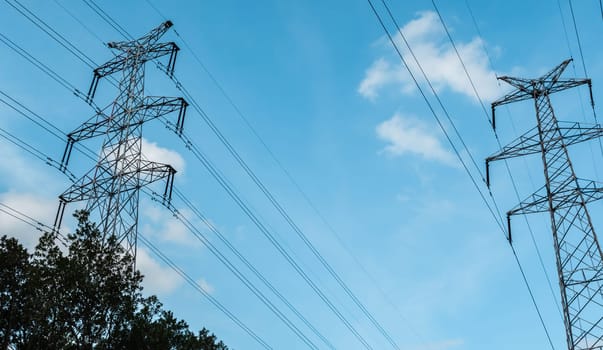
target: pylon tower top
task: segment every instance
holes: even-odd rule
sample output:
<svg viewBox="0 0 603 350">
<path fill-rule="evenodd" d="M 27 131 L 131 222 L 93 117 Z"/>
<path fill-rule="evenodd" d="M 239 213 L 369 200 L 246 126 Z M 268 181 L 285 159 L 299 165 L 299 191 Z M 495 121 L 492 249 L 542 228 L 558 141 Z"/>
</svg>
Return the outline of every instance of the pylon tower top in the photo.
<svg viewBox="0 0 603 350">
<path fill-rule="evenodd" d="M 487 181 L 489 186 L 488 164 L 493 161 L 539 153 L 542 158 L 545 182 L 544 186 L 507 213 L 510 242 L 511 238 L 510 218 L 514 215 L 544 212 L 548 212 L 550 216 L 567 342 L 569 350 L 586 350 L 603 349 L 603 256 L 587 206 L 588 202 L 603 198 L 603 188 L 599 188 L 595 182 L 579 179 L 576 175 L 568 151 L 568 146 L 603 136 L 603 129 L 598 125 L 586 127 L 575 122 L 564 126 L 556 119 L 550 98 L 550 94 L 582 85 L 589 85 L 592 104 L 591 79 L 560 79 L 561 75 L 571 60 L 566 60 L 540 78 L 532 79 L 505 77 L 498 78 L 513 86 L 514 90 L 492 104 L 494 126 L 494 111 L 497 106 L 532 99 L 535 107 L 537 126 L 515 140 L 487 159 Z"/>
<path fill-rule="evenodd" d="M 98 160 L 95 166 L 59 196 L 60 204 L 55 223 L 56 228 L 60 227 L 66 204 L 78 201 L 87 201 L 86 210 L 98 213 L 99 227 L 105 236 L 115 235 L 123 243 L 130 254 L 136 255 L 139 192 L 145 186 L 161 179 L 167 179 L 163 198 L 169 201 L 171 197 L 171 190 L 176 170 L 172 166 L 145 159 L 142 152 L 143 125 L 147 122 L 177 111 L 176 133 L 182 131 L 187 103 L 180 97 L 173 98 L 144 95 L 144 66 L 146 62 L 169 55 L 168 74 L 172 73 L 179 48 L 174 42 L 158 43 L 159 39 L 172 26 L 172 22 L 166 21 L 145 35 L 135 40 L 109 43 L 109 48 L 122 51 L 112 59 L 94 70 L 94 77 L 87 97 L 92 101 L 100 79 L 118 72 L 122 73 L 118 86 L 119 92 L 111 107 L 109 115 L 100 111 L 68 135 L 67 145 L 62 160 L 62 166 L 67 167 L 74 144 L 95 137 L 104 137 Z"/>
</svg>

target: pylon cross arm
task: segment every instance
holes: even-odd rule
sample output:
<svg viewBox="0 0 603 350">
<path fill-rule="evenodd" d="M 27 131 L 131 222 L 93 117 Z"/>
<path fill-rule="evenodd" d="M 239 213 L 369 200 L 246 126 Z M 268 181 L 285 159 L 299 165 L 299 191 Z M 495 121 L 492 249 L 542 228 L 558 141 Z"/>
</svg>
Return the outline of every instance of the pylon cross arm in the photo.
<svg viewBox="0 0 603 350">
<path fill-rule="evenodd" d="M 154 119 L 162 117 L 173 112 L 179 111 L 176 124 L 176 132 L 181 132 L 183 128 L 185 114 L 188 104 L 182 97 L 160 97 L 150 96 L 144 98 L 144 102 L 133 109 L 135 116 L 130 124 L 142 124 Z M 124 113 L 123 111 L 111 117 L 102 112 L 99 112 L 68 135 L 69 142 L 66 147 L 71 147 L 71 143 L 78 142 L 99 136 L 105 136 L 119 130 L 122 126 L 117 124 L 113 124 L 112 120 L 118 119 Z M 68 157 L 63 159 L 63 164 L 69 161 Z"/>
<path fill-rule="evenodd" d="M 145 35 L 135 40 L 128 41 L 114 42 L 107 43 L 109 48 L 121 50 L 125 51 L 129 51 L 131 48 L 151 45 L 157 41 L 174 25 L 170 20 L 164 22 L 155 28 Z"/>
<path fill-rule="evenodd" d="M 486 180 L 488 187 L 490 184 L 490 173 L 489 168 L 491 162 L 534 154 L 539 154 L 542 150 L 538 128 L 534 127 L 486 159 Z M 603 129 L 597 123 L 596 125 L 584 126 L 576 122 L 560 122 L 558 127 L 560 136 L 551 139 L 545 146 L 547 151 L 576 144 L 594 139 L 603 136 Z"/>
<path fill-rule="evenodd" d="M 96 114 L 73 131 L 67 135 L 70 140 L 74 142 L 78 142 L 84 140 L 98 136 L 103 135 L 108 131 L 110 122 L 111 121 L 110 117 L 103 112 L 96 113 Z"/>
<path fill-rule="evenodd" d="M 575 122 L 564 123 L 560 121 L 559 126 L 560 136 L 552 139 L 547 145 L 554 148 L 558 148 L 563 146 L 568 146 L 587 141 L 603 136 L 603 129 L 599 125 L 587 126 L 583 126 L 579 123 Z M 536 126 L 511 142 L 506 146 L 486 159 L 489 162 L 538 153 L 542 151 L 537 127 Z M 557 141 L 563 139 L 563 143 Z M 546 149 L 548 151 L 553 149 Z"/>
<path fill-rule="evenodd" d="M 188 104 L 182 97 L 160 97 L 150 96 L 145 98 L 145 102 L 142 108 L 144 112 L 140 121 L 142 123 L 146 122 L 150 120 L 159 118 L 171 113 L 178 111 L 178 115 L 176 125 L 176 133 L 182 133 L 186 111 Z"/>
<path fill-rule="evenodd" d="M 528 100 L 533 98 L 533 94 L 529 91 L 525 89 L 516 89 L 508 93 L 498 100 L 494 101 L 492 104 L 492 109 L 494 113 L 495 107 L 520 101 Z"/>
<path fill-rule="evenodd" d="M 585 204 L 603 199 L 603 187 L 591 180 L 577 179 L 578 187 L 569 187 L 561 191 L 551 194 L 554 207 L 553 210 L 565 209 L 577 203 L 577 199 L 581 194 Z M 545 186 L 543 186 L 507 213 L 510 216 L 546 212 L 549 210 L 548 194 Z"/>
<path fill-rule="evenodd" d="M 545 80 L 541 79 L 535 80 L 530 80 L 508 77 L 501 77 L 498 79 L 505 81 L 516 88 L 491 104 L 493 108 L 507 104 L 531 99 L 543 94 L 551 94 L 578 86 L 591 84 L 591 79 L 575 79 L 553 80 Z"/>
<path fill-rule="evenodd" d="M 521 215 L 526 214 L 545 212 L 549 210 L 546 188 L 547 187 L 543 186 L 524 200 L 514 208 L 507 212 L 507 216 Z"/>
<path fill-rule="evenodd" d="M 123 52 L 94 70 L 95 75 L 99 77 L 104 77 L 123 70 L 136 61 L 135 64 L 142 64 L 148 61 L 156 59 L 169 54 L 173 56 L 175 52 L 179 51 L 179 47 L 173 42 L 168 42 L 166 43 L 154 44 L 146 48 L 132 49 L 132 52 Z"/>
<path fill-rule="evenodd" d="M 96 179 L 89 173 L 82 177 L 78 182 L 71 185 L 69 189 L 59 196 L 61 200 L 66 203 L 88 200 L 94 200 L 104 196 L 118 194 L 116 193 L 111 193 L 111 186 L 116 178 L 120 178 L 125 185 L 120 187 L 120 193 L 135 190 L 150 184 L 164 178 L 171 178 L 177 171 L 169 165 L 145 160 L 140 160 L 140 167 L 132 170 L 123 172 L 117 175 Z"/>
</svg>

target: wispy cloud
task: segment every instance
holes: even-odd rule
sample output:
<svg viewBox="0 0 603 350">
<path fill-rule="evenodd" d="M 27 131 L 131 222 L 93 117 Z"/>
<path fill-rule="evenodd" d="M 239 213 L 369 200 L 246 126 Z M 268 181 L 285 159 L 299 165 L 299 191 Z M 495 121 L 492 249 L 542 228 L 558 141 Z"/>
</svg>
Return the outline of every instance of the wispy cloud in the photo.
<svg viewBox="0 0 603 350">
<path fill-rule="evenodd" d="M 142 151 L 145 156 L 148 160 L 161 163 L 170 165 L 180 173 L 183 173 L 185 169 L 185 162 L 182 156 L 177 152 L 160 146 L 156 143 L 143 138 L 142 141 Z"/>
<path fill-rule="evenodd" d="M 44 197 L 31 193 L 24 193 L 10 192 L 0 194 L 0 202 L 40 222 L 51 225 L 58 205 L 57 200 Z M 30 251 L 34 249 L 42 232 L 27 224 L 5 213 L 0 213 L 0 235 L 4 234 L 9 235 L 18 239 L 20 243 Z M 4 210 L 10 212 L 10 210 L 3 207 Z"/>
<path fill-rule="evenodd" d="M 39 165 L 13 147 L 0 141 L 0 158 L 6 161 L 0 167 L 0 177 L 10 180 L 10 186 L 6 191 L 0 194 L 0 202 L 22 212 L 35 220 L 48 225 L 52 225 L 57 210 L 58 202 L 57 196 L 65 185 L 61 180 L 62 176 L 49 171 L 43 165 Z M 168 294 L 180 286 L 182 282 L 178 275 L 170 269 L 162 266 L 148 254 L 145 249 L 139 248 L 137 255 L 137 266 L 145 276 L 143 284 L 150 294 Z M 0 235 L 5 234 L 17 238 L 31 253 L 37 244 L 41 232 L 17 219 L 0 212 Z M 174 219 L 165 211 L 154 216 L 154 220 L 150 220 L 149 230 L 156 232 L 163 232 L 168 240 L 191 243 L 190 237 L 185 237 L 184 228 L 178 226 Z M 154 143 L 143 140 L 146 156 L 152 160 L 169 164 L 180 170 L 184 169 L 184 160 L 175 152 L 158 146 Z M 64 223 L 61 231 L 67 233 L 72 230 Z M 68 207 L 70 211 L 78 206 L 76 202 Z M 69 215 L 66 211 L 65 220 L 69 219 Z"/>
<path fill-rule="evenodd" d="M 140 247 L 137 251 L 136 261 L 137 267 L 143 274 L 144 278 L 142 283 L 148 294 L 166 295 L 172 292 L 182 284 L 182 280 L 176 272 L 170 268 L 161 266 L 158 262 L 151 257 L 146 249 Z"/>
<path fill-rule="evenodd" d="M 193 235 L 184 224 L 175 217 L 169 210 L 150 201 L 145 200 L 140 202 L 141 212 L 144 219 L 144 223 L 140 229 L 141 232 L 147 236 L 156 238 L 162 241 L 180 245 L 184 247 L 196 247 L 200 246 L 200 242 Z M 202 223 L 195 219 L 190 210 L 185 208 L 179 210 L 179 214 L 183 216 L 198 227 L 203 227 Z"/>
<path fill-rule="evenodd" d="M 197 280 L 197 284 L 204 290 L 208 293 L 211 294 L 213 294 L 215 290 L 215 288 L 203 278 L 201 278 Z"/>
<path fill-rule="evenodd" d="M 464 95 L 477 102 L 477 98 L 465 73 L 462 65 L 449 41 L 436 13 L 427 11 L 419 13 L 418 17 L 405 24 L 401 29 L 414 53 L 434 87 L 438 91 L 447 90 Z M 387 88 L 393 88 L 405 93 L 413 92 L 416 88 L 406 69 L 395 55 L 390 43 L 382 38 L 378 43 L 383 48 L 387 48 L 388 54 L 375 60 L 366 71 L 365 76 L 358 88 L 358 92 L 366 98 L 372 100 L 376 99 L 381 91 Z M 496 82 L 495 73 L 488 66 L 488 60 L 483 48 L 484 43 L 481 38 L 477 37 L 467 42 L 456 40 L 455 44 L 472 79 L 482 99 L 490 100 L 496 98 L 499 94 Z M 415 63 L 399 32 L 394 38 L 400 48 L 403 56 L 415 76 L 421 77 L 420 69 Z"/>
<path fill-rule="evenodd" d="M 448 150 L 444 148 L 438 137 L 432 132 L 427 124 L 413 117 L 406 117 L 398 113 L 391 118 L 377 125 L 376 130 L 378 138 L 386 142 L 387 144 L 382 151 L 393 156 L 400 156 L 408 154 L 412 154 L 417 155 L 426 159 L 441 162 L 450 165 L 456 165 L 456 159 Z"/>
</svg>

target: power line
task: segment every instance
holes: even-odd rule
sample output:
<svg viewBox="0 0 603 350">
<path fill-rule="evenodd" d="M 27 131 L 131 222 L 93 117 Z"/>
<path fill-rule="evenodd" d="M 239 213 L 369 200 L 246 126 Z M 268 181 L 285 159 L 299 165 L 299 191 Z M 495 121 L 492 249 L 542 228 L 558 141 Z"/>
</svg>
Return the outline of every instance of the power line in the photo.
<svg viewBox="0 0 603 350">
<path fill-rule="evenodd" d="M 227 246 L 229 250 L 239 258 L 254 274 L 259 279 L 299 318 L 300 318 L 305 325 L 312 330 L 312 332 L 320 338 L 329 348 L 334 349 L 334 347 L 326 337 L 319 331 L 305 318 L 301 312 L 294 307 L 277 289 L 252 265 L 234 246 L 207 218 L 197 207 L 195 207 L 191 201 L 185 197 L 183 193 L 176 188 L 174 188 L 174 193 L 195 215 L 210 231 L 216 235 L 223 244 Z"/>
<path fill-rule="evenodd" d="M 182 277 L 185 281 L 206 298 L 217 308 L 242 329 L 264 348 L 270 350 L 274 349 L 262 338 L 258 335 L 216 299 L 196 281 L 169 258 L 140 233 L 138 237 L 143 244 L 144 244 L 158 257 L 168 266 Z"/>
<path fill-rule="evenodd" d="M 473 176 L 461 156 L 459 151 L 446 130 L 437 114 L 411 69 L 408 65 L 405 59 L 386 26 L 371 0 L 367 0 L 372 10 L 376 17 L 402 62 L 407 69 L 412 79 L 427 105 L 429 109 L 452 148 L 455 154 L 461 163 L 465 171 L 468 175 L 473 185 L 476 189 L 500 229 L 504 232 L 504 228 L 502 222 L 502 218 L 498 218 L 494 210 L 488 202 Z"/>
<path fill-rule="evenodd" d="M 484 37 L 480 31 L 478 23 L 469 3 L 469 0 L 465 0 L 465 4 L 467 8 L 475 28 L 480 40 Z M 482 48 L 486 54 L 487 59 L 490 67 L 494 67 L 491 57 L 487 48 L 483 43 L 483 41 L 480 42 Z"/>
<path fill-rule="evenodd" d="M 449 30 L 445 23 L 437 5 L 436 4 L 435 0 L 430 0 L 433 6 L 444 29 L 448 39 L 452 46 L 467 78 L 475 95 L 478 100 L 483 111 L 488 120 L 488 113 L 486 109 L 485 105 L 475 85 L 473 80 L 470 75 L 463 59 L 462 59 L 457 47 L 453 40 Z M 490 122 L 491 127 L 493 122 L 491 120 Z"/>
<path fill-rule="evenodd" d="M 4 92 L 0 89 L 0 94 L 12 102 L 9 102 L 1 97 L 0 96 L 0 101 L 22 116 L 34 123 L 44 130 L 64 142 L 67 135 L 47 120 L 47 119 L 28 108 L 21 103 Z M 94 153 L 90 148 L 84 145 L 76 145 L 75 148 L 91 160 L 95 160 Z M 27 113 L 23 111 L 24 109 Z"/>
<path fill-rule="evenodd" d="M 398 33 L 403 40 L 410 54 L 435 98 L 458 139 L 468 155 L 473 165 L 480 176 L 483 183 L 487 183 L 480 166 L 478 166 L 469 149 L 447 110 L 422 66 L 402 31 L 385 0 L 381 0 L 381 2 L 384 6 L 390 18 L 396 27 Z M 465 164 L 458 150 L 454 147 L 458 157 L 465 167 Z M 444 129 L 443 125 L 437 116 L 438 124 L 443 131 Z M 405 64 L 406 68 L 410 73 L 411 67 Z M 468 167 L 466 171 L 470 174 Z M 495 208 L 497 204 L 493 201 Z M 418 81 L 415 81 L 418 87 Z M 489 197 L 492 197 L 491 192 Z M 399 56 L 402 56 L 401 52 Z M 503 221 L 501 217 L 501 222 Z M 452 143 L 451 138 L 450 141 Z M 473 175 L 471 175 L 472 179 Z"/>
<path fill-rule="evenodd" d="M 20 211 L 6 204 L 0 202 L 0 211 L 34 228 L 39 231 L 44 232 L 47 228 L 53 229 L 48 226 L 37 220 L 36 220 Z"/>
<path fill-rule="evenodd" d="M 30 154 L 36 158 L 44 162 L 48 165 L 63 173 L 67 176 L 73 181 L 76 179 L 75 175 L 67 169 L 62 169 L 61 164 L 55 160 L 47 156 L 41 152 L 37 149 L 26 142 L 18 138 L 10 132 L 0 127 L 0 136 L 26 152 Z"/>
<path fill-rule="evenodd" d="M 312 348 L 316 348 L 316 346 L 311 343 L 307 337 L 305 337 L 302 333 L 302 340 L 308 344 Z M 285 322 L 290 328 L 292 324 L 287 318 L 286 320 L 285 318 Z M 44 160 L 44 158 L 40 158 L 39 154 L 32 153 L 36 156 L 42 160 Z M 300 334 L 298 330 L 291 328 L 298 334 Z M 279 314 L 276 315 L 282 318 L 283 316 L 281 312 L 280 316 Z M 59 163 L 55 161 L 54 163 L 49 163 L 47 164 L 52 165 L 55 163 Z M 11 105 L 11 107 L 19 112 L 15 107 Z M 52 133 L 56 136 L 60 138 L 56 133 Z M 48 129 L 46 129 L 47 131 L 51 132 L 53 132 Z M 31 150 L 27 149 L 25 150 L 31 152 Z M 272 304 L 272 308 L 274 311 L 274 307 Z M 73 174 L 71 179 L 73 180 Z M 324 336 L 321 335 L 324 340 Z M 58 168 L 57 166 L 57 169 L 62 170 Z M 19 145 L 22 147 L 24 146 Z M 281 311 L 276 310 L 279 312 Z M 63 85 L 66 86 L 68 85 Z M 4 102 L 6 101 L 1 101 Z M 257 288 L 256 291 L 257 293 Z"/>
<path fill-rule="evenodd" d="M 486 200 L 475 180 L 473 176 L 466 166 L 455 145 L 452 141 L 424 92 L 406 61 L 392 36 L 385 25 L 379 13 L 371 0 L 367 0 L 372 10 L 401 60 L 411 77 L 413 81 L 429 108 L 432 114 L 438 123 L 440 128 L 445 135 L 452 148 L 464 167 L 466 172 L 472 181 L 475 187 L 479 192 L 484 203 L 499 226 L 505 236 L 505 230 L 501 223 L 498 221 L 497 216 L 494 211 Z M 444 111 L 445 115 L 449 115 L 438 97 L 429 80 L 412 50 L 402 31 L 385 0 L 380 0 L 400 35 L 422 73 L 425 79 L 432 88 L 432 91 Z M 554 349 L 551 339 L 538 307 L 536 303 L 531 289 L 527 283 L 527 279 L 523 273 L 523 269 L 520 268 L 525 281 L 542 324 L 550 344 L 553 349 Z M 490 195 L 499 216 L 500 212 L 491 192 Z M 461 134 L 457 134 L 458 137 L 462 140 Z M 519 260 L 516 260 L 520 266 Z"/>
<path fill-rule="evenodd" d="M 63 77 L 55 72 L 47 66 L 35 58 L 21 47 L 2 33 L 0 33 L 0 39 L 4 44 L 34 65 L 41 70 L 58 83 L 67 89 L 71 91 L 77 95 L 82 93 L 72 85 L 66 81 Z"/>
<path fill-rule="evenodd" d="M 53 0 L 55 3 L 73 19 L 77 22 L 90 34 L 94 37 L 100 42 L 104 44 L 106 43 L 102 39 L 84 23 L 79 17 L 74 14 L 57 0 Z"/>
<path fill-rule="evenodd" d="M 88 56 L 76 47 L 68 40 L 50 26 L 17 0 L 4 0 L 8 4 L 25 17 L 37 27 L 43 31 L 54 40 L 81 60 L 85 64 L 92 69 L 96 68 L 97 64 Z M 14 1 L 14 3 L 10 2 Z"/>
<path fill-rule="evenodd" d="M 396 343 L 386 330 L 385 330 L 345 283 L 326 260 L 323 256 L 294 221 L 265 185 L 256 175 L 217 127 L 184 86 L 179 82 L 175 76 L 169 77 L 175 82 L 176 86 L 183 94 L 206 123 L 227 149 L 237 162 L 271 203 L 288 224 L 314 255 L 345 292 L 360 309 L 370 321 L 395 349 L 399 347 Z"/>
<path fill-rule="evenodd" d="M 83 2 L 107 23 L 121 35 L 128 39 L 135 39 L 127 31 L 99 6 L 92 0 L 83 0 Z"/>
<path fill-rule="evenodd" d="M 204 245 L 208 248 L 213 255 L 223 264 L 263 303 L 289 328 L 311 349 L 318 349 L 318 347 L 285 315 L 268 298 L 231 262 L 208 240 L 194 224 L 177 210 L 173 205 L 165 203 L 164 205 L 174 216 L 178 220 Z M 155 201 L 161 203 L 162 201 L 156 193 L 153 193 L 151 198 Z"/>
<path fill-rule="evenodd" d="M 14 208 L 5 203 L 0 203 L 0 212 L 4 213 L 12 217 L 17 220 L 30 226 L 43 233 L 46 232 L 53 233 L 60 243 L 65 247 L 67 247 L 66 241 L 67 237 L 62 233 L 53 229 L 53 228 L 34 218 L 26 214 L 21 211 Z"/>
<path fill-rule="evenodd" d="M 568 0 L 574 31 L 575 33 L 582 65 L 585 77 L 589 77 L 587 71 L 580 38 L 572 2 Z M 557 2 L 561 20 L 563 25 L 564 33 L 565 38 L 570 56 L 573 58 L 573 55 L 562 9 L 560 0 L 557 0 Z M 596 177 L 599 177 L 598 169 L 596 166 L 597 162 L 591 145 L 589 142 L 589 147 L 593 162 L 592 162 Z M 583 101 L 582 97 L 581 90 L 577 88 L 577 92 L 580 100 L 580 106 L 584 121 L 586 121 L 586 114 L 582 102 Z M 591 107 L 595 123 L 599 124 L 593 101 L 591 101 Z M 600 155 L 603 156 L 603 143 L 599 137 L 598 140 Z M 574 75 L 577 76 L 575 65 L 573 59 L 571 63 Z"/>
<path fill-rule="evenodd" d="M 184 132 L 180 136 L 185 144 L 186 148 L 190 150 L 194 156 L 208 171 L 233 200 L 237 205 L 248 217 L 260 231 L 278 251 L 318 296 L 339 319 L 353 334 L 366 349 L 373 349 L 364 338 L 355 328 L 350 322 L 307 274 L 299 264 L 288 252 L 276 238 L 272 232 L 266 227 L 258 217 L 241 198 L 208 159 L 192 141 L 188 137 Z M 173 129 L 173 125 L 168 122 L 167 127 Z"/>
<path fill-rule="evenodd" d="M 402 314 L 398 307 L 385 292 L 374 277 L 351 251 L 351 250 L 339 234 L 314 203 L 293 176 L 279 159 L 249 120 L 220 83 L 207 67 L 194 50 L 176 29 L 172 30 L 182 43 L 212 82 L 218 89 L 222 95 L 233 109 L 238 117 L 239 117 L 266 151 L 270 157 L 280 169 L 316 215 L 323 223 L 329 232 L 335 237 L 338 242 L 361 270 L 371 281 L 373 285 L 390 305 L 397 311 L 399 317 L 410 327 L 410 323 Z M 161 17 L 166 21 L 167 17 L 149 0 L 145 0 L 150 7 Z M 417 333 L 414 329 L 413 332 Z"/>
<path fill-rule="evenodd" d="M 569 5 L 575 33 L 581 59 L 583 70 L 586 77 L 588 77 L 587 69 L 586 66 L 583 53 L 580 37 L 574 12 L 573 5 L 571 0 L 568 0 Z"/>
<path fill-rule="evenodd" d="M 449 40 L 453 47 L 457 57 L 463 68 L 464 72 L 472 87 L 476 97 L 479 101 L 485 116 L 486 120 L 490 122 L 495 138 L 500 149 L 502 149 L 502 145 L 497 130 L 493 126 L 493 122 L 490 118 L 483 101 L 474 84 L 470 74 L 466 67 L 464 61 L 459 52 L 446 23 L 443 18 L 435 0 L 432 0 L 432 4 L 441 22 Z M 526 216 L 523 217 L 525 221 L 538 257 L 542 269 L 548 284 L 550 291 L 560 315 L 563 320 L 563 318 L 561 310 L 555 294 L 553 290 L 551 280 L 545 267 L 543 259 L 537 244 L 535 238 L 532 228 Z M 511 181 L 517 201 L 521 203 L 521 200 L 516 182 L 512 174 L 507 160 L 505 159 L 504 161 L 506 169 Z M 477 26 L 477 22 L 469 5 L 468 1 L 465 1 L 467 7 L 473 19 L 473 22 L 476 28 L 481 41 L 483 39 Z M 489 61 L 490 67 L 494 68 L 491 61 L 488 56 L 488 52 L 485 51 Z M 513 244 L 512 243 L 509 239 L 509 244 Z"/>
<path fill-rule="evenodd" d="M 88 2 L 86 2 L 88 6 L 95 10 L 95 11 L 98 15 L 103 17 L 107 22 L 110 18 L 101 8 L 92 1 Z M 121 30 L 124 31 L 122 27 L 116 27 L 114 26 L 119 32 L 121 28 Z M 304 340 L 307 344 L 308 342 L 309 345 L 307 337 L 306 339 L 301 339 Z M 123 34 L 121 35 L 127 36 L 127 31 L 126 34 L 121 33 Z M 322 339 L 325 339 L 324 336 L 321 335 Z M 311 345 L 312 348 L 316 347 L 313 345 Z M 119 26 L 118 24 L 115 25 Z"/>
<path fill-rule="evenodd" d="M 139 238 L 146 246 L 168 266 L 177 273 L 191 286 L 205 297 L 218 309 L 234 322 L 255 340 L 264 348 L 269 350 L 273 349 L 258 335 L 254 332 L 244 323 L 225 307 L 176 264 L 170 259 L 150 241 L 140 234 Z M 53 228 L 34 218 L 4 203 L 0 202 L 0 212 L 1 212 L 32 227 L 41 232 L 54 232 Z M 65 235 L 59 231 L 56 237 L 66 247 Z"/>
<path fill-rule="evenodd" d="M 244 324 L 224 307 L 192 279 L 180 268 L 172 262 L 164 260 L 165 262 L 188 282 L 193 281 L 194 283 L 193 287 L 202 293 L 206 297 L 219 309 L 257 341 L 267 349 L 273 349 Z M 0 208 L 0 211 L 43 232 L 56 232 L 63 236 L 58 230 L 37 220 L 26 214 L 3 203 L 0 203 L 0 207 L 4 207 L 5 209 Z M 29 152 L 38 154 L 37 158 L 45 162 L 49 165 L 48 161 L 58 163 L 49 156 L 45 154 L 37 148 L 29 145 L 14 135 L 10 136 L 16 141 L 8 141 L 24 144 L 31 148 Z M 150 243 L 149 241 L 145 240 L 145 244 L 153 249 L 156 254 L 160 254 L 160 257 L 165 258 L 164 254 Z M 65 173 L 73 183 L 76 178 Z M 63 246 L 67 244 L 62 240 Z M 178 212 L 174 212 L 175 216 Z M 2 128 L 0 131 L 4 131 Z"/>
<path fill-rule="evenodd" d="M 322 255 L 309 240 L 280 204 L 273 196 L 255 174 L 248 166 L 233 147 L 198 104 L 193 97 L 179 81 L 175 77 L 172 73 L 167 75 L 173 80 L 177 87 L 184 95 L 194 108 L 239 164 L 251 178 L 295 232 L 325 268 L 350 297 L 370 321 L 395 349 L 400 349 L 391 336 L 380 324 L 343 281 L 330 265 L 326 261 Z M 103 11 L 104 16 L 100 16 L 109 23 L 112 22 L 117 31 L 123 30 L 122 35 L 126 36 L 128 33 L 119 24 Z M 357 336 L 364 345 L 370 347 L 366 341 Z M 160 63 L 156 63 L 166 73 L 165 67 L 162 67 Z M 98 7 L 92 0 L 90 2 Z"/>
<path fill-rule="evenodd" d="M 35 156 L 41 160 L 46 162 L 49 165 L 56 167 L 57 162 L 53 160 L 49 157 L 44 158 L 37 154 L 31 150 L 32 147 L 24 142 L 20 143 L 16 143 L 14 140 L 10 139 L 3 135 L 0 135 L 3 137 L 14 143 Z M 47 131 L 60 138 L 57 134 L 49 129 L 45 126 L 34 120 L 29 117 L 22 112 L 18 110 L 13 106 L 8 103 L 4 100 L 1 101 L 3 102 L 30 119 L 37 124 L 42 127 Z M 59 83 L 68 89 L 71 89 L 73 86 L 69 84 L 64 80 L 54 79 Z M 52 70 L 48 69 L 41 69 L 46 73 L 52 76 L 53 75 L 58 76 Z M 71 175 L 70 178 L 72 180 L 74 179 L 73 174 L 64 171 L 67 175 Z M 30 60 L 31 63 L 41 63 L 37 60 Z M 47 66 L 43 65 L 36 65 L 40 68 L 41 67 L 47 68 Z M 3 93 L 1 93 L 9 98 L 11 97 Z M 52 125 L 44 119 L 47 124 Z M 6 131 L 2 129 L 3 132 L 7 133 Z M 4 210 L 1 211 L 5 212 Z"/>
<path fill-rule="evenodd" d="M 78 98 L 95 109 L 96 111 L 100 111 L 100 108 L 91 100 L 87 99 L 86 95 L 69 82 L 60 74 L 36 58 L 27 51 L 3 34 L 0 32 L 0 41 L 29 62 L 39 69 L 48 76 L 67 90 L 72 93 Z"/>
<path fill-rule="evenodd" d="M 87 55 L 78 48 L 70 41 L 52 27 L 29 9 L 17 0 L 4 0 L 13 8 L 37 27 L 45 33 L 52 39 L 59 44 L 73 55 L 79 60 L 91 69 L 95 69 L 98 65 Z M 113 86 L 118 87 L 117 80 L 113 77 L 109 77 L 110 82 Z M 17 5 L 14 4 L 10 1 L 14 1 Z"/>
<path fill-rule="evenodd" d="M 63 167 L 56 161 L 50 157 L 46 157 L 33 147 L 9 134 L 4 129 L 0 129 L 0 136 L 4 138 L 30 153 L 39 159 L 46 162 L 49 165 L 66 174 L 74 182 L 77 178 L 70 171 Z M 43 71 L 48 75 L 60 77 L 57 73 L 23 50 L 21 49 L 27 56 L 28 60 L 32 63 L 37 63 L 37 67 L 44 67 Z M 4 103 L 43 128 L 47 131 L 60 139 L 63 138 L 56 133 L 45 126 L 34 120 L 11 104 L 0 98 L 0 101 Z M 68 89 L 74 89 L 72 84 L 61 78 L 60 80 L 54 79 L 64 87 Z M 46 124 L 64 135 L 65 134 L 42 117 L 38 115 L 35 115 Z M 1 90 L 0 93 L 19 105 L 24 108 L 20 103 L 4 93 Z M 302 338 L 303 341 L 310 345 L 311 348 L 316 348 L 308 338 Z M 14 46 L 10 48 L 16 47 L 20 49 L 14 42 L 10 41 Z M 291 327 L 290 321 L 287 325 Z M 8 134 L 8 137 L 2 134 Z M 293 330 L 299 334 L 299 331 Z M 278 316 L 282 317 L 282 314 Z M 321 335 L 324 340 L 325 338 Z M 34 113 L 29 110 L 29 112 Z"/>
</svg>

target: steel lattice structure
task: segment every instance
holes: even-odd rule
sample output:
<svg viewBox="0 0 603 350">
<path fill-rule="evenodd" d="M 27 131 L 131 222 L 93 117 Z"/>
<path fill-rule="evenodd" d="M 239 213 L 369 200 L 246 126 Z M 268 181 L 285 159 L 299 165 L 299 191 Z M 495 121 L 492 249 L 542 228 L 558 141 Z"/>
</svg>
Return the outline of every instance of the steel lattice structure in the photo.
<svg viewBox="0 0 603 350">
<path fill-rule="evenodd" d="M 94 76 L 88 95 L 90 102 L 94 96 L 99 80 L 104 77 L 120 72 L 122 76 L 118 83 L 119 94 L 112 104 L 110 115 L 100 111 L 68 135 L 67 145 L 62 160 L 62 166 L 67 167 L 74 143 L 97 137 L 104 137 L 98 161 L 94 167 L 59 196 L 60 203 L 55 222 L 55 229 L 60 228 L 66 205 L 72 202 L 87 201 L 86 209 L 90 212 L 96 211 L 100 217 L 99 228 L 107 238 L 113 234 L 123 243 L 130 254 L 136 256 L 139 193 L 142 187 L 162 179 L 166 180 L 164 200 L 170 201 L 175 170 L 172 166 L 144 159 L 142 152 L 142 133 L 144 123 L 177 111 L 176 133 L 182 131 L 187 102 L 181 98 L 156 97 L 144 96 L 145 63 L 169 54 L 168 75 L 173 73 L 178 47 L 174 42 L 158 43 L 159 39 L 172 26 L 172 22 L 167 21 L 140 38 L 130 41 L 109 43 L 108 47 L 119 52 L 114 58 L 94 70 Z"/>
<path fill-rule="evenodd" d="M 507 77 L 498 78 L 513 86 L 514 90 L 492 104 L 493 122 L 495 107 L 502 105 L 525 100 L 533 99 L 536 111 L 537 127 L 531 130 L 486 159 L 486 168 L 493 161 L 532 154 L 540 153 L 544 167 L 545 185 L 507 213 L 509 237 L 511 241 L 510 219 L 512 215 L 546 212 L 550 214 L 567 342 L 569 350 L 603 349 L 603 256 L 586 203 L 603 198 L 603 188 L 597 187 L 596 182 L 579 179 L 576 175 L 568 153 L 568 146 L 602 136 L 603 130 L 599 125 L 584 127 L 577 123 L 562 124 L 556 119 L 550 99 L 550 94 L 585 84 L 591 88 L 591 79 L 559 79 L 562 73 L 571 60 L 566 60 L 542 77 L 534 79 Z M 489 174 L 487 170 L 487 181 L 489 186 Z M 593 102 L 591 89 L 591 103 Z"/>
</svg>

